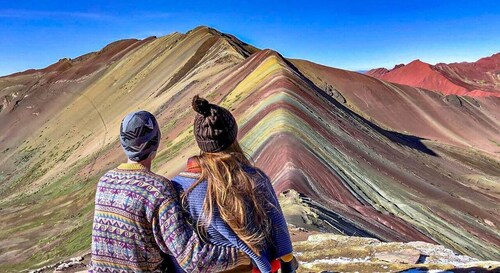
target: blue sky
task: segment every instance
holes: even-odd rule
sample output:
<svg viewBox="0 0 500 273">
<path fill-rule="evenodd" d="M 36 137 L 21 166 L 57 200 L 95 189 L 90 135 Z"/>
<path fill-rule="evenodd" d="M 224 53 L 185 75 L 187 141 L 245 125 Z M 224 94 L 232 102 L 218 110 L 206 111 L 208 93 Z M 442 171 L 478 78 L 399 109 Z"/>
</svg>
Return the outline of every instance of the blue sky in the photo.
<svg viewBox="0 0 500 273">
<path fill-rule="evenodd" d="M 126 38 L 143 38 L 154 35 L 161 36 L 177 31 L 185 32 L 199 25 L 207 25 L 236 36 L 246 42 L 261 48 L 272 48 L 287 57 L 305 59 L 330 66 L 353 70 L 362 70 L 379 67 L 391 67 L 396 64 L 409 62 L 417 58 L 429 63 L 471 61 L 500 52 L 500 5 L 498 1 L 463 1 L 459 0 L 411 1 L 326 1 L 256 1 L 86 1 L 8 1 L 0 0 L 0 76 L 32 68 L 42 68 L 64 57 L 73 58 L 89 52 L 98 50 L 113 41 Z"/>
</svg>

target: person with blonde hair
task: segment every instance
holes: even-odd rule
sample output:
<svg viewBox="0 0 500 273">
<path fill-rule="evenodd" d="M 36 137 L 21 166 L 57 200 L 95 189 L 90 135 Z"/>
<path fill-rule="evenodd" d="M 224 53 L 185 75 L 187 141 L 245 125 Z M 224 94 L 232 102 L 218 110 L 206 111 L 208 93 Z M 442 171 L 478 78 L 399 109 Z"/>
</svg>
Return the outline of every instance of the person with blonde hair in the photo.
<svg viewBox="0 0 500 273">
<path fill-rule="evenodd" d="M 199 155 L 188 159 L 187 169 L 171 180 L 180 192 L 183 205 L 189 212 L 200 235 L 214 245 L 237 247 L 251 258 L 253 265 L 249 264 L 246 268 L 240 268 L 240 272 L 246 270 L 256 272 L 277 272 L 280 267 L 282 272 L 294 272 L 296 268 L 292 253 L 292 246 L 286 222 L 269 178 L 264 172 L 254 166 L 245 155 L 236 139 L 238 130 L 237 124 L 232 114 L 226 109 L 220 106 L 212 104 L 196 95 L 192 101 L 193 109 L 197 112 L 194 122 L 194 133 L 197 144 L 201 151 Z"/>
</svg>

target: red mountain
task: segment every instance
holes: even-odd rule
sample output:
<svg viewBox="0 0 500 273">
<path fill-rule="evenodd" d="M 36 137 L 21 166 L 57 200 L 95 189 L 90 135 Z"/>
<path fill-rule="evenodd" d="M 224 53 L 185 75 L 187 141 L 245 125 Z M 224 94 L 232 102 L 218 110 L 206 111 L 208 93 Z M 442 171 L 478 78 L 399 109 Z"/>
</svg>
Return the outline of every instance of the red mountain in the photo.
<svg viewBox="0 0 500 273">
<path fill-rule="evenodd" d="M 446 95 L 450 94 L 483 97 L 491 96 L 500 97 L 500 52 L 489 57 L 483 58 L 475 62 L 470 63 L 466 62 L 446 64 L 440 63 L 433 65 L 428 64 L 419 60 L 413 61 L 406 65 L 397 65 L 391 70 L 383 68 L 372 69 L 365 74 L 391 82 L 424 88 L 442 93 Z"/>
</svg>

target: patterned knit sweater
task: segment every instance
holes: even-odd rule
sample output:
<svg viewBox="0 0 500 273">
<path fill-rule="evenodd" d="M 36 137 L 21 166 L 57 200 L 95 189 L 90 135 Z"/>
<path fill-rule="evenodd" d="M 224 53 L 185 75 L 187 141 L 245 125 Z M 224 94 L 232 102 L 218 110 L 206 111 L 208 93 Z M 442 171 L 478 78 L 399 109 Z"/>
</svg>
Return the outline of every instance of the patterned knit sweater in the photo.
<svg viewBox="0 0 500 273">
<path fill-rule="evenodd" d="M 176 193 L 170 181 L 149 171 L 140 164 L 121 164 L 119 167 L 106 173 L 98 182 L 95 200 L 95 210 L 92 237 L 92 257 L 89 272 L 166 272 L 171 272 L 164 262 L 170 259 L 166 255 L 172 256 L 186 272 L 212 272 L 224 270 L 240 264 L 246 258 L 234 248 L 228 247 L 216 246 L 202 242 L 186 221 Z"/>
<path fill-rule="evenodd" d="M 209 227 L 207 230 L 208 241 L 214 244 L 224 246 L 235 246 L 248 255 L 261 272 L 272 272 L 276 270 L 271 264 L 273 260 L 283 257 L 286 262 L 290 261 L 292 257 L 292 246 L 286 222 L 283 215 L 278 201 L 270 180 L 263 172 L 256 168 L 245 166 L 243 169 L 255 179 L 256 190 L 260 193 L 263 201 L 268 203 L 268 213 L 272 227 L 270 239 L 266 248 L 261 251 L 261 256 L 254 253 L 234 232 L 222 219 L 219 214 L 217 208 L 214 208 L 213 216 Z M 189 193 L 187 199 L 190 213 L 193 219 L 200 219 L 199 217 L 203 215 L 203 206 L 205 197 L 207 190 L 207 180 L 202 182 Z M 174 185 L 179 191 L 185 191 L 191 187 L 200 177 L 200 170 L 195 160 L 190 159 L 188 162 L 188 170 L 171 179 Z"/>
</svg>

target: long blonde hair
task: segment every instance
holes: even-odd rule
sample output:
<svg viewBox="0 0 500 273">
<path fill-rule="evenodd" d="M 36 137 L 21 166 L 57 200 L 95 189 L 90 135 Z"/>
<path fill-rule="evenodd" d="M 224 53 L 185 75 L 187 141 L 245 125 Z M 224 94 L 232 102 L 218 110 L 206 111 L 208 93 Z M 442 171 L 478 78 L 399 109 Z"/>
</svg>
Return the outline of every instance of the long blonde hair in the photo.
<svg viewBox="0 0 500 273">
<path fill-rule="evenodd" d="M 201 223 L 205 229 L 209 226 L 214 210 L 214 206 L 217 207 L 221 217 L 242 241 L 253 251 L 258 254 L 264 245 L 269 234 L 270 226 L 270 222 L 266 208 L 267 204 L 262 200 L 263 194 L 259 194 L 259 190 L 255 183 L 255 177 L 244 171 L 243 166 L 253 166 L 243 152 L 237 141 L 236 141 L 224 151 L 213 153 L 202 153 L 194 158 L 199 164 L 201 168 L 201 178 L 191 186 L 183 195 L 183 199 L 188 195 L 191 190 L 204 180 L 207 180 L 207 191 L 203 207 L 203 220 Z M 261 199 L 257 200 L 260 195 Z"/>
</svg>

